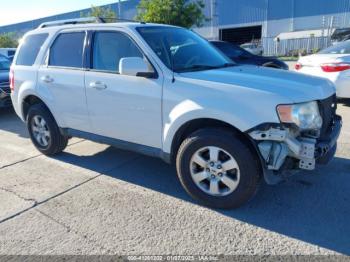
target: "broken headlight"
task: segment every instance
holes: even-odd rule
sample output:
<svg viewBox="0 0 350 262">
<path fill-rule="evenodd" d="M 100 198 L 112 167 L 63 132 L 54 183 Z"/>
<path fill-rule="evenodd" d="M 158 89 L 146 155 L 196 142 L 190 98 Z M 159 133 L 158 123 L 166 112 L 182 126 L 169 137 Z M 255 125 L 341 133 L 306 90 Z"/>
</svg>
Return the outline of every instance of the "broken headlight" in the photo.
<svg viewBox="0 0 350 262">
<path fill-rule="evenodd" d="M 277 110 L 279 118 L 282 123 L 288 123 L 297 125 L 301 130 L 316 130 L 321 128 L 323 123 L 322 118 L 320 114 L 318 104 L 315 100 L 311 102 L 301 103 L 297 104 L 285 105 L 281 105 L 277 106 Z"/>
</svg>

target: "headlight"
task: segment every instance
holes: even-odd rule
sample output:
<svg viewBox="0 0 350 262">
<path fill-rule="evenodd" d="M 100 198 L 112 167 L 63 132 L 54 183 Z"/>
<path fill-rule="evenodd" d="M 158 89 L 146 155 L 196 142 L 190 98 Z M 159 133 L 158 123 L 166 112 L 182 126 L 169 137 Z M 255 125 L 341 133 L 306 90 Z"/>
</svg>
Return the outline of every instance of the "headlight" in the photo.
<svg viewBox="0 0 350 262">
<path fill-rule="evenodd" d="M 304 103 L 288 105 L 278 105 L 277 110 L 281 123 L 293 123 L 297 125 L 300 129 L 305 130 L 311 130 L 320 129 L 322 126 L 322 118 L 319 111 L 318 105 L 316 101 L 311 101 L 313 102 L 308 102 Z"/>
</svg>

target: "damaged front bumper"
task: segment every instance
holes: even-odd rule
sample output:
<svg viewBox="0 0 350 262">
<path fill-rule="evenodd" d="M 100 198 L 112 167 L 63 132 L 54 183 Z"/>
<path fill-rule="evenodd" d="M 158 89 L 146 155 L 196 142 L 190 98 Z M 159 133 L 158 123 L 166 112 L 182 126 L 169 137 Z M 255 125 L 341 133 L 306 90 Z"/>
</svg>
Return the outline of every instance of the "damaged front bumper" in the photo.
<svg viewBox="0 0 350 262">
<path fill-rule="evenodd" d="M 336 115 L 332 124 L 327 133 L 319 138 L 302 135 L 298 132 L 289 128 L 277 127 L 271 127 L 260 130 L 259 128 L 249 132 L 249 136 L 253 139 L 260 154 L 260 157 L 264 165 L 265 178 L 269 184 L 273 184 L 277 181 L 276 177 L 282 178 L 289 174 L 299 170 L 311 170 L 315 169 L 316 164 L 326 164 L 334 157 L 336 150 L 338 140 L 342 126 L 342 120 L 340 116 Z"/>
</svg>

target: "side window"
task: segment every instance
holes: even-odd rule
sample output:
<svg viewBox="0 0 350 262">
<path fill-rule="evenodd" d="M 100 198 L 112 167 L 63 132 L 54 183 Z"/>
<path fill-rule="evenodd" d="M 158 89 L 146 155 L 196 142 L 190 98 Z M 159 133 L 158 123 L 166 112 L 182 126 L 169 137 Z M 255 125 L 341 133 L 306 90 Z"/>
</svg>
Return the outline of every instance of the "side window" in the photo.
<svg viewBox="0 0 350 262">
<path fill-rule="evenodd" d="M 40 34 L 30 35 L 28 36 L 24 39 L 18 54 L 15 64 L 17 65 L 32 66 L 34 63 L 39 52 L 41 47 L 49 35 L 45 33 L 46 34 Z"/>
<path fill-rule="evenodd" d="M 51 47 L 50 52 L 49 62 L 49 66 L 67 67 L 74 68 L 83 68 L 83 52 L 85 36 L 85 32 L 74 32 L 72 33 L 63 33 L 58 36 Z"/>
<path fill-rule="evenodd" d="M 120 59 L 127 57 L 139 57 L 143 58 L 143 54 L 141 52 L 135 44 L 129 37 L 122 33 L 114 32 L 96 32 L 94 35 L 93 47 L 92 64 L 92 69 L 104 71 L 117 72 L 119 71 L 119 63 Z"/>
</svg>

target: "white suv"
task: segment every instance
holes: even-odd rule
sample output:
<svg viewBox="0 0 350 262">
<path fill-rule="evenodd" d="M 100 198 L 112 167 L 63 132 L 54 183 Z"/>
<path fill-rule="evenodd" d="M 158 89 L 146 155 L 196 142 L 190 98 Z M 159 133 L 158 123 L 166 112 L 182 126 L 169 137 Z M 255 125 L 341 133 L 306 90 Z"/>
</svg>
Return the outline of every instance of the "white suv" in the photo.
<svg viewBox="0 0 350 262">
<path fill-rule="evenodd" d="M 270 184 L 276 183 L 295 170 L 313 170 L 316 163 L 327 163 L 334 156 L 341 127 L 341 118 L 336 115 L 335 87 L 326 80 L 295 73 L 257 67 L 236 65 L 208 42 L 193 32 L 182 28 L 164 25 L 139 23 L 98 23 L 82 24 L 78 20 L 45 24 L 26 34 L 15 56 L 10 75 L 13 105 L 20 118 L 26 122 L 32 141 L 39 151 L 47 155 L 59 153 L 64 150 L 70 137 L 80 137 L 161 158 L 167 162 L 176 164 L 179 179 L 188 193 L 203 204 L 218 208 L 235 208 L 251 199 L 258 187 L 261 176 Z"/>
</svg>

